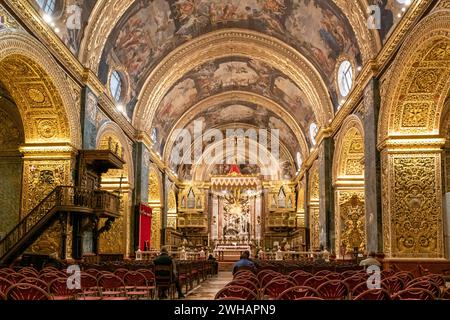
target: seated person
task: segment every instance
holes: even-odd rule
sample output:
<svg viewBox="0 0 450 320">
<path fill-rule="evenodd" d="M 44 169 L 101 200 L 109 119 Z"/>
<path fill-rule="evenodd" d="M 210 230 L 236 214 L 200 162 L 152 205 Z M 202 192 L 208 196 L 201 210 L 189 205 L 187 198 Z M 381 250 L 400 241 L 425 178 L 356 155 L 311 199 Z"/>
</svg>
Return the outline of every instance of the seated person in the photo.
<svg viewBox="0 0 450 320">
<path fill-rule="evenodd" d="M 367 266 L 371 266 L 373 265 L 377 266 L 381 266 L 381 263 L 376 259 L 376 255 L 375 252 L 370 252 L 367 258 L 368 259 L 363 260 L 360 262 L 360 266 L 364 266 L 366 268 Z"/>
<path fill-rule="evenodd" d="M 250 260 L 250 252 L 248 251 L 244 251 L 241 256 L 239 261 L 236 262 L 233 268 L 233 275 L 240 269 L 238 268 L 245 267 L 254 270 L 256 270 L 255 264 Z"/>
<path fill-rule="evenodd" d="M 178 275 L 177 273 L 175 261 L 169 256 L 167 247 L 161 247 L 161 252 L 159 256 L 153 260 L 154 265 L 157 266 L 159 265 L 172 266 L 172 271 L 173 277 L 176 287 L 178 294 L 178 298 L 180 299 L 184 298 L 178 279 Z M 160 291 L 160 296 L 158 297 L 162 299 L 167 297 L 165 292 L 161 293 Z M 158 277 L 158 273 L 155 272 L 155 277 L 157 278 Z M 162 274 L 159 276 L 167 276 L 167 274 L 162 275 Z"/>
</svg>

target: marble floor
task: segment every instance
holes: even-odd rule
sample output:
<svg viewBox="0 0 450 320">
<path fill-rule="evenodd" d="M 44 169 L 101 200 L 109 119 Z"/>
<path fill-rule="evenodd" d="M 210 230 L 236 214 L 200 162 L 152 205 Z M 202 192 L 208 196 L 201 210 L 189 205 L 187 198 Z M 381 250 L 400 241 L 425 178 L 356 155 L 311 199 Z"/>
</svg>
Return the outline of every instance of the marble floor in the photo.
<svg viewBox="0 0 450 320">
<path fill-rule="evenodd" d="M 226 284 L 232 280 L 232 276 L 231 272 L 219 272 L 219 274 L 203 282 L 198 286 L 191 291 L 186 295 L 186 300 L 213 300 L 217 292 L 224 288 Z"/>
</svg>

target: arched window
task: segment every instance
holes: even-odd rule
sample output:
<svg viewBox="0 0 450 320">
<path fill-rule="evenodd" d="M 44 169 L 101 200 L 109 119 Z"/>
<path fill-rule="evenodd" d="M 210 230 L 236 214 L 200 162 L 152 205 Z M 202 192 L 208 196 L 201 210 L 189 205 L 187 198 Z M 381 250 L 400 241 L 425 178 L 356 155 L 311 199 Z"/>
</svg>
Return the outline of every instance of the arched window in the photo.
<svg viewBox="0 0 450 320">
<path fill-rule="evenodd" d="M 120 75 L 119 72 L 115 71 L 113 71 L 111 75 L 110 82 L 110 91 L 113 98 L 118 102 L 121 100 L 122 92 L 122 80 Z"/>
<path fill-rule="evenodd" d="M 338 84 L 340 92 L 343 98 L 344 97 L 348 96 L 352 88 L 353 84 L 353 70 L 351 64 L 348 60 L 344 60 L 341 64 L 338 71 Z"/>
<path fill-rule="evenodd" d="M 39 6 L 45 14 L 51 15 L 55 12 L 56 4 L 56 0 L 37 0 L 37 2 Z"/>
<path fill-rule="evenodd" d="M 311 141 L 313 145 L 316 145 L 316 137 L 318 133 L 318 126 L 314 123 L 313 122 L 310 126 L 310 135 Z"/>
</svg>

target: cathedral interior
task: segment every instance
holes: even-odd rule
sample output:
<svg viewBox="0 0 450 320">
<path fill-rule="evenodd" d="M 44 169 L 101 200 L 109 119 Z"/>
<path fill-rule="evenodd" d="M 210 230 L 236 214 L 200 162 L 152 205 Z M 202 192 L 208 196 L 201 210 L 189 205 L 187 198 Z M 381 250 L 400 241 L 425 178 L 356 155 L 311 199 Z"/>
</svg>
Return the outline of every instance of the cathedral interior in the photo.
<svg viewBox="0 0 450 320">
<path fill-rule="evenodd" d="M 181 261 L 212 254 L 223 262 L 239 259 L 239 251 L 246 249 L 262 260 L 288 260 L 327 251 L 333 259 L 346 261 L 373 252 L 387 265 L 412 268 L 420 264 L 439 273 L 450 270 L 450 0 L 152 0 L 2 0 L 0 6 L 0 265 L 10 265 L 21 259 L 46 256 L 60 261 L 136 260 L 155 256 L 164 246 Z"/>
</svg>

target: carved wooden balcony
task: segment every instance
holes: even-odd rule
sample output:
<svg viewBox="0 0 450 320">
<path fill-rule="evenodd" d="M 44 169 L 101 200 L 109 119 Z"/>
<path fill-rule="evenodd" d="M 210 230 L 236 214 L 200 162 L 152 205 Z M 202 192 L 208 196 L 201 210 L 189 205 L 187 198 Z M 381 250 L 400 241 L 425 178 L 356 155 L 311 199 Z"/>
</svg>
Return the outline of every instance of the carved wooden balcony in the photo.
<svg viewBox="0 0 450 320">
<path fill-rule="evenodd" d="M 180 215 L 178 218 L 178 228 L 183 229 L 188 229 L 191 231 L 203 231 L 207 229 L 208 227 L 208 220 L 204 215 L 192 214 L 186 214 L 184 215 Z"/>
<path fill-rule="evenodd" d="M 294 229 L 297 227 L 296 218 L 296 214 L 294 213 L 289 213 L 285 212 L 281 213 L 276 213 L 272 212 L 268 214 L 266 221 L 266 226 L 271 229 L 276 230 L 287 230 Z"/>
</svg>

